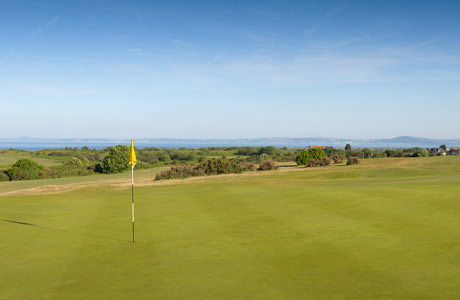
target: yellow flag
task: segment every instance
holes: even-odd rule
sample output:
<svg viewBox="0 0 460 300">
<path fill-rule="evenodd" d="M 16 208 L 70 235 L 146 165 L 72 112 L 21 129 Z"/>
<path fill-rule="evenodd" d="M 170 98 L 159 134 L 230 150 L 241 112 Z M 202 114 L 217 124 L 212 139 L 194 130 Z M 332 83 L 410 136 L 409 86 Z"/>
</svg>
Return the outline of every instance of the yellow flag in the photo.
<svg viewBox="0 0 460 300">
<path fill-rule="evenodd" d="M 131 141 L 130 155 L 129 158 L 129 165 L 132 165 L 134 167 L 137 162 L 135 153 L 133 143 L 133 138 Z"/>
</svg>

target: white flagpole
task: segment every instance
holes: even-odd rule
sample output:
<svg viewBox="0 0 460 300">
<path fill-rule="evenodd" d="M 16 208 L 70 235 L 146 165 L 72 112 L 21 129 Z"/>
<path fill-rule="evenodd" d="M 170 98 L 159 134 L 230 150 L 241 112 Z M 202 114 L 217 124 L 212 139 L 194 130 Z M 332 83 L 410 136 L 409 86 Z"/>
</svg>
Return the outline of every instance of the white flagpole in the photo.
<svg viewBox="0 0 460 300">
<path fill-rule="evenodd" d="M 132 230 L 133 240 L 132 240 L 134 244 L 134 182 L 133 178 L 134 178 L 133 176 L 134 164 L 132 164 Z"/>
</svg>

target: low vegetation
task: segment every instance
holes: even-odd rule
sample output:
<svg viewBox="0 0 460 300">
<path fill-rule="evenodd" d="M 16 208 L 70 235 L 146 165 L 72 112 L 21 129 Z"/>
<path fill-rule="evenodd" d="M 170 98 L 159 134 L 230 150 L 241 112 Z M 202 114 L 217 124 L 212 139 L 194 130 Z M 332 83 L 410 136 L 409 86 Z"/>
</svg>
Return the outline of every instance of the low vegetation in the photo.
<svg viewBox="0 0 460 300">
<path fill-rule="evenodd" d="M 7 174 L 11 180 L 29 180 L 33 179 L 46 178 L 48 173 L 46 169 L 42 166 L 35 162 L 29 159 L 20 159 L 9 169 L 7 170 Z"/>
<path fill-rule="evenodd" d="M 347 161 L 346 165 L 351 165 L 358 164 L 360 161 L 358 157 L 349 157 Z"/>
<path fill-rule="evenodd" d="M 342 154 L 333 154 L 332 157 L 333 162 L 334 160 L 334 164 L 338 164 L 343 162 L 345 158 L 346 157 Z"/>
<path fill-rule="evenodd" d="M 241 173 L 245 171 L 255 171 L 256 167 L 253 163 L 244 162 L 233 159 L 228 160 L 226 159 L 212 159 L 195 165 L 191 165 L 183 164 L 171 166 L 168 170 L 163 171 L 156 175 L 155 180 L 172 179 L 181 179 L 189 177 L 200 176 L 204 176 L 225 174 L 229 174 L 233 173 L 236 174 Z"/>
<path fill-rule="evenodd" d="M 28 180 L 39 179 L 56 178 L 74 176 L 81 176 L 95 173 L 87 164 L 85 160 L 80 160 L 75 158 L 61 165 L 55 166 L 43 166 L 30 159 L 20 159 L 10 168 L 3 172 L 4 175 L 0 177 L 0 181 L 5 181 L 5 174 L 9 180 L 13 181 L 22 180 Z"/>
<path fill-rule="evenodd" d="M 8 175 L 5 170 L 0 170 L 0 182 L 5 181 L 10 181 L 10 177 Z"/>
<path fill-rule="evenodd" d="M 296 157 L 296 163 L 299 165 L 308 165 L 313 159 L 315 162 L 320 160 L 324 157 L 326 157 L 326 154 L 324 150 L 320 148 L 312 148 L 305 150 L 298 153 Z"/>
<path fill-rule="evenodd" d="M 135 168 L 140 169 L 168 166 L 173 166 L 176 170 L 171 172 L 175 174 L 195 174 L 203 172 L 195 168 L 199 165 L 205 163 L 212 159 L 237 160 L 241 166 L 244 163 L 256 165 L 263 169 L 269 166 L 263 161 L 282 162 L 290 162 L 295 161 L 299 165 L 309 167 L 327 166 L 331 164 L 354 164 L 355 159 L 369 159 L 387 157 L 416 157 L 439 156 L 442 152 L 425 149 L 417 147 L 401 149 L 352 148 L 350 144 L 344 148 L 324 147 L 314 147 L 310 149 L 288 148 L 279 148 L 271 146 L 261 147 L 204 147 L 193 149 L 180 148 L 176 149 L 162 148 L 136 148 L 138 162 Z M 91 149 L 85 146 L 80 149 L 67 147 L 62 149 L 47 149 L 32 151 L 10 149 L 6 150 L 0 150 L 0 181 L 40 179 L 61 177 L 90 175 L 96 173 L 112 174 L 125 172 L 128 168 L 129 146 L 120 145 L 101 149 Z M 22 164 L 21 159 L 27 159 L 34 162 L 39 166 L 31 165 L 31 171 L 19 170 L 12 167 L 17 163 Z M 459 152 L 449 150 L 444 144 L 438 148 L 443 150 L 445 154 L 454 154 Z"/>
<path fill-rule="evenodd" d="M 320 159 L 311 159 L 306 166 L 307 167 L 316 167 L 329 166 L 331 163 L 331 159 L 325 156 Z"/>
<path fill-rule="evenodd" d="M 265 171 L 274 170 L 278 169 L 278 168 L 277 164 L 273 161 L 271 160 L 264 160 L 259 166 L 258 170 L 261 171 Z"/>
</svg>

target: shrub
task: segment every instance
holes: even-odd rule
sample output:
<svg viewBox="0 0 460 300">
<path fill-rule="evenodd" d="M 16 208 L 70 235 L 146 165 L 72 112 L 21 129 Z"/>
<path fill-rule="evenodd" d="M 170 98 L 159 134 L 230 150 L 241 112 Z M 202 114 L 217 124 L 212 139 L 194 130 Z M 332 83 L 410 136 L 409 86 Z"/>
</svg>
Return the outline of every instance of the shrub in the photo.
<svg viewBox="0 0 460 300">
<path fill-rule="evenodd" d="M 412 157 L 427 157 L 429 156 L 429 152 L 427 150 L 423 149 L 421 149 L 417 150 L 414 154 L 413 152 Z"/>
<path fill-rule="evenodd" d="M 241 165 L 243 169 L 243 171 L 255 171 L 257 170 L 257 166 L 254 163 L 250 162 L 244 162 L 246 163 L 242 163 Z"/>
<path fill-rule="evenodd" d="M 44 178 L 48 175 L 47 174 L 46 169 L 41 165 L 29 159 L 21 159 L 14 163 L 11 168 L 7 170 L 7 174 L 10 180 L 28 180 Z"/>
<path fill-rule="evenodd" d="M 312 167 L 329 166 L 331 163 L 331 159 L 327 157 L 324 157 L 320 159 L 311 159 L 307 165 L 305 166 L 308 167 Z"/>
<path fill-rule="evenodd" d="M 94 170 L 88 167 L 82 165 L 82 161 L 77 158 L 74 158 L 69 161 L 59 166 L 44 167 L 31 160 L 27 159 L 23 159 L 19 160 L 9 169 L 5 172 L 8 176 L 9 180 L 30 180 L 35 179 L 56 178 L 72 176 L 81 176 L 93 174 Z"/>
<path fill-rule="evenodd" d="M 344 149 L 329 147 L 325 148 L 324 150 L 327 156 L 331 157 L 332 156 L 338 154 L 342 154 L 342 156 L 345 152 L 345 150 Z"/>
<path fill-rule="evenodd" d="M 189 177 L 193 176 L 197 176 L 204 175 L 203 171 L 198 169 L 197 166 L 189 165 L 173 165 L 167 170 L 162 171 L 156 175 L 155 179 L 157 180 L 166 179 L 174 179 L 172 178 L 180 179 Z"/>
<path fill-rule="evenodd" d="M 320 164 L 319 160 L 315 159 L 310 159 L 310 160 L 306 166 L 307 167 L 316 167 L 320 166 Z"/>
<path fill-rule="evenodd" d="M 6 172 L 7 171 L 1 170 L 0 171 L 0 182 L 5 181 L 9 181 L 10 179 Z"/>
<path fill-rule="evenodd" d="M 155 180 L 178 178 L 179 179 L 195 176 L 214 175 L 234 173 L 241 173 L 244 171 L 251 171 L 255 169 L 255 164 L 245 162 L 245 163 L 234 160 L 218 159 L 211 159 L 197 165 L 190 165 L 180 164 L 171 166 L 168 170 L 163 171 L 156 175 Z"/>
<path fill-rule="evenodd" d="M 48 168 L 46 168 L 48 176 L 48 177 L 55 178 L 63 177 L 76 176 L 82 176 L 89 175 L 94 173 L 93 169 L 89 167 L 81 166 L 70 165 L 64 164 L 66 165 L 58 166 L 52 166 Z"/>
<path fill-rule="evenodd" d="M 345 155 L 347 158 L 352 157 L 364 158 L 364 152 L 355 150 L 350 150 L 345 152 Z"/>
<path fill-rule="evenodd" d="M 104 173 L 119 173 L 125 171 L 129 168 L 129 147 L 125 145 L 118 145 L 112 148 L 111 148 L 109 153 L 104 159 L 102 163 L 102 169 Z"/>
<path fill-rule="evenodd" d="M 48 154 L 50 156 L 66 156 L 67 154 L 67 153 L 59 151 L 53 151 Z"/>
<path fill-rule="evenodd" d="M 98 164 L 91 165 L 87 168 L 97 173 L 103 173 L 103 169 L 101 164 L 98 163 Z"/>
<path fill-rule="evenodd" d="M 234 160 L 216 159 L 212 159 L 198 165 L 198 168 L 203 169 L 205 174 L 210 175 L 215 175 L 229 173 L 240 173 L 243 171 L 240 165 Z"/>
<path fill-rule="evenodd" d="M 279 151 L 276 147 L 272 146 L 266 146 L 268 147 L 264 147 L 260 148 L 257 154 L 259 155 L 263 154 L 267 154 L 268 156 L 272 156 L 279 152 Z"/>
<path fill-rule="evenodd" d="M 382 158 L 386 156 L 385 152 L 383 151 L 378 150 L 374 150 L 374 152 L 373 157 L 376 158 Z"/>
<path fill-rule="evenodd" d="M 331 159 L 327 157 L 323 157 L 320 161 L 320 166 L 329 166 L 331 163 Z"/>
<path fill-rule="evenodd" d="M 278 167 L 274 161 L 270 160 L 264 160 L 259 166 L 258 170 L 261 171 L 274 170 L 278 169 Z"/>
<path fill-rule="evenodd" d="M 372 149 L 368 148 L 366 148 L 362 149 L 362 150 L 364 158 L 370 158 L 372 157 L 374 153 Z"/>
<path fill-rule="evenodd" d="M 65 165 L 70 167 L 74 167 L 78 168 L 79 167 L 83 167 L 84 165 L 82 161 L 78 158 L 75 157 L 69 160 L 70 161 L 65 162 Z"/>
<path fill-rule="evenodd" d="M 236 155 L 242 155 L 246 156 L 257 155 L 258 153 L 258 151 L 256 147 L 240 147 L 238 151 L 237 150 Z"/>
<path fill-rule="evenodd" d="M 404 152 L 400 150 L 389 150 L 391 149 L 387 150 L 386 149 L 385 153 L 387 157 L 402 157 L 404 156 Z"/>
<path fill-rule="evenodd" d="M 313 159 L 319 160 L 326 156 L 326 154 L 323 149 L 319 148 L 312 148 L 299 152 L 297 155 L 296 159 L 296 163 L 299 165 L 308 165 L 308 164 L 312 158 Z"/>
<path fill-rule="evenodd" d="M 349 157 L 346 164 L 349 165 L 358 164 L 360 162 L 358 157 Z"/>
<path fill-rule="evenodd" d="M 270 156 L 268 154 L 264 153 L 263 153 L 259 155 L 258 158 L 258 162 L 261 163 L 267 160 L 269 160 Z"/>
<path fill-rule="evenodd" d="M 187 149 L 183 149 L 183 151 L 178 151 L 174 153 L 171 157 L 172 160 L 183 161 L 192 161 L 197 160 L 197 156 L 193 153 L 188 153 L 190 152 L 185 150 Z"/>
<path fill-rule="evenodd" d="M 89 165 L 89 160 L 85 157 L 83 157 L 81 161 L 83 165 L 84 167 L 85 165 L 85 167 Z"/>
<path fill-rule="evenodd" d="M 333 160 L 335 164 L 342 163 L 344 161 L 345 157 L 343 154 L 336 154 L 332 156 L 332 160 Z"/>
</svg>

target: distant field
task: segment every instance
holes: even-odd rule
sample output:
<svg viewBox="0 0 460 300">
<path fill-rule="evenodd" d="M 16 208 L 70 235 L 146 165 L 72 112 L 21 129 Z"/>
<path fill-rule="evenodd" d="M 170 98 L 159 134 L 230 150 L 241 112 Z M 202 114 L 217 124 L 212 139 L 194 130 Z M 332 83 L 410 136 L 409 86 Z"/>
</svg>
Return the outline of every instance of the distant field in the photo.
<svg viewBox="0 0 460 300">
<path fill-rule="evenodd" d="M 0 182 L 0 299 L 458 299 L 460 282 L 460 157 L 442 157 L 363 160 L 361 165 L 303 169 L 289 166 L 278 171 L 259 174 L 223 176 L 179 181 L 184 184 L 163 184 L 135 188 L 137 244 L 131 244 L 131 190 L 110 185 L 104 175 L 25 182 Z M 50 185 L 74 184 L 80 180 L 94 180 L 95 185 L 64 193 L 17 196 L 1 196 L 5 192 Z M 138 171 L 137 178 L 153 178 L 157 169 Z M 130 180 L 129 173 L 118 175 L 114 180 Z"/>
<path fill-rule="evenodd" d="M 5 150 L 2 151 L 7 153 L 1 153 L 0 151 L 0 169 L 4 168 L 4 169 L 8 168 L 16 162 L 17 160 L 25 158 L 31 159 L 36 162 L 45 166 L 58 165 L 61 163 L 61 160 L 56 159 L 52 158 L 47 158 L 37 157 L 30 154 L 30 152 L 23 152 L 15 151 L 17 152 L 10 151 L 6 152 Z"/>
</svg>

